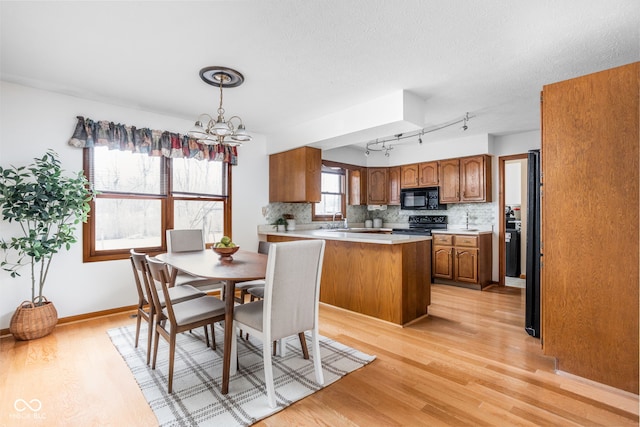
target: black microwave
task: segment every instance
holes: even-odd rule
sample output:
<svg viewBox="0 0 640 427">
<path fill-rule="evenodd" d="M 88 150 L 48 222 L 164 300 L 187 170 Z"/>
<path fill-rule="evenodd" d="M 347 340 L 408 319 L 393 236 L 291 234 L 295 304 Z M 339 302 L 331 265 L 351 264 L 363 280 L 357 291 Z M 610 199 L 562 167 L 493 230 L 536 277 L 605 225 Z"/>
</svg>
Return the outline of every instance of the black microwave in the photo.
<svg viewBox="0 0 640 427">
<path fill-rule="evenodd" d="M 401 189 L 400 200 L 402 210 L 438 210 L 447 209 L 447 204 L 441 204 L 439 200 L 439 187 L 427 187 L 425 188 L 405 189 Z"/>
</svg>

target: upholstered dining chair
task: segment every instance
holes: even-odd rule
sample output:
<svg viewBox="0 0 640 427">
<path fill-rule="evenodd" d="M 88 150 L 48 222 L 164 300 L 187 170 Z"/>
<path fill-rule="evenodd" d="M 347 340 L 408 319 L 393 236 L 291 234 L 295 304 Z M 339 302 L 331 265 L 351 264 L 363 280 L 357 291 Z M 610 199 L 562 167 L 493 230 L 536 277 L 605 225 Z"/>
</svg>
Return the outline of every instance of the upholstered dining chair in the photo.
<svg viewBox="0 0 640 427">
<path fill-rule="evenodd" d="M 184 252 L 201 251 L 205 250 L 205 243 L 204 234 L 202 229 L 171 229 L 166 231 L 167 246 L 168 252 Z M 221 293 L 224 287 L 222 282 L 218 280 L 205 278 L 194 276 L 184 272 L 179 271 L 177 275 L 175 284 L 180 285 L 184 283 L 188 283 L 193 286 L 206 291 L 217 291 Z"/>
<path fill-rule="evenodd" d="M 155 323 L 155 338 L 153 354 L 152 369 L 155 369 L 156 365 L 159 342 L 160 335 L 169 343 L 168 392 L 172 393 L 174 363 L 177 334 L 203 326 L 208 342 L 207 331 L 207 326 L 211 325 L 213 334 L 213 324 L 224 320 L 225 314 L 225 302 L 213 296 L 205 296 L 177 303 L 171 300 L 169 292 L 169 269 L 167 264 L 147 256 L 146 258 L 149 269 L 149 274 L 155 284 L 150 284 L 152 298 L 157 311 Z M 159 295 L 160 290 L 164 295 L 165 306 L 162 307 Z M 215 350 L 215 334 L 211 339 Z"/>
<path fill-rule="evenodd" d="M 304 332 L 310 330 L 312 337 L 313 361 L 316 380 L 319 385 L 324 385 L 319 344 L 318 320 L 319 292 L 325 246 L 324 240 L 303 240 L 290 242 L 273 243 L 269 252 L 265 280 L 264 299 L 251 303 L 236 306 L 234 310 L 234 328 L 245 330 L 262 340 L 265 378 L 269 407 L 275 408 L 276 404 L 271 349 L 271 343 L 296 334 L 300 337 L 303 344 L 303 358 L 309 358 L 303 338 Z M 238 366 L 237 351 L 237 334 L 233 334 L 231 352 L 231 374 L 235 374 Z"/>
<path fill-rule="evenodd" d="M 250 288 L 264 287 L 265 283 L 264 279 L 258 279 L 256 280 L 247 281 L 243 282 L 239 282 L 235 284 L 235 289 L 240 291 L 240 295 L 235 299 L 237 303 L 243 304 Z M 264 254 L 268 254 L 271 242 L 263 241 L 259 241 L 258 248 L 258 253 Z"/>
<path fill-rule="evenodd" d="M 137 349 L 142 319 L 146 321 L 148 325 L 147 344 L 147 356 L 146 363 L 149 365 L 154 325 L 154 319 L 156 311 L 149 288 L 150 282 L 148 268 L 145 253 L 136 252 L 135 249 L 130 249 L 130 259 L 134 275 L 134 280 L 138 295 L 138 299 L 136 323 L 135 346 Z M 207 294 L 185 283 L 183 286 L 169 288 L 169 293 L 171 300 L 177 303 L 191 299 L 201 297 Z M 164 294 L 162 294 L 161 304 L 164 308 Z"/>
</svg>

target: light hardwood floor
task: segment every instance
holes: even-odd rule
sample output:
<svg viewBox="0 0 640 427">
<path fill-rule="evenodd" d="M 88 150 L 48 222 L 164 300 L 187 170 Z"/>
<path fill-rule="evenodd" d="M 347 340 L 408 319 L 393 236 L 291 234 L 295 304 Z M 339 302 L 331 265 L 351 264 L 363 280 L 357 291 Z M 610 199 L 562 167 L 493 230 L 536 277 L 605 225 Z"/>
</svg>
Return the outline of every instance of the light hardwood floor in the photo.
<svg viewBox="0 0 640 427">
<path fill-rule="evenodd" d="M 542 425 L 557 426 L 611 426 L 638 425 L 638 396 L 573 377 L 554 373 L 554 361 L 542 355 L 539 340 L 529 337 L 523 330 L 523 289 L 493 287 L 481 291 L 434 284 L 428 317 L 404 328 L 326 306 L 321 307 L 321 334 L 378 357 L 373 363 L 349 375 L 323 390 L 260 422 L 258 426 L 309 425 L 354 426 L 486 426 Z M 135 322 L 128 313 L 58 326 L 51 336 L 29 342 L 15 342 L 11 337 L 0 339 L 0 426 L 154 426 L 157 422 L 127 367 L 105 333 L 108 329 Z M 14 406 L 18 399 L 42 401 L 42 408 L 36 417 L 30 411 L 18 412 Z"/>
</svg>

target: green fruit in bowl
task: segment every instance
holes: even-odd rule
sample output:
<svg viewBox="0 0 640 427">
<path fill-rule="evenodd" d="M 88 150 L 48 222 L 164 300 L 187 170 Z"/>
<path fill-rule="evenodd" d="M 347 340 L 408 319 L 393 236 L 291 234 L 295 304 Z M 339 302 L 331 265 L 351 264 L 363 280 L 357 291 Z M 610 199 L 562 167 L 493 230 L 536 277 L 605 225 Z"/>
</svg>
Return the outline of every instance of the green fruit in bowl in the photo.
<svg viewBox="0 0 640 427">
<path fill-rule="evenodd" d="M 230 248 L 236 247 L 236 244 L 232 242 L 231 242 L 226 246 Z"/>
<path fill-rule="evenodd" d="M 233 242 L 231 240 L 228 236 L 223 236 L 219 242 L 226 246 Z"/>
</svg>

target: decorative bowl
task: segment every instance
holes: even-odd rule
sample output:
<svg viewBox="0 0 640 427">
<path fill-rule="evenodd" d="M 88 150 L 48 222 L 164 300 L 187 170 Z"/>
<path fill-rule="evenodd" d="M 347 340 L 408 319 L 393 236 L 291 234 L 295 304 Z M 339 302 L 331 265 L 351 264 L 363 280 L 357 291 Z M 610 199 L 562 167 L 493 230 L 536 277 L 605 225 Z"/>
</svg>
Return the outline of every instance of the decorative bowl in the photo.
<svg viewBox="0 0 640 427">
<path fill-rule="evenodd" d="M 229 261 L 233 259 L 232 255 L 236 253 L 240 248 L 239 246 L 234 246 L 236 247 L 212 247 L 213 251 L 219 255 L 219 259 L 222 260 Z"/>
</svg>

